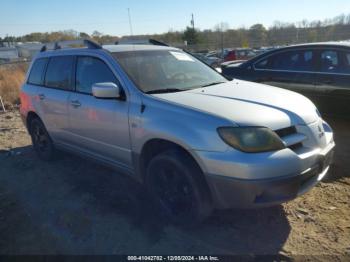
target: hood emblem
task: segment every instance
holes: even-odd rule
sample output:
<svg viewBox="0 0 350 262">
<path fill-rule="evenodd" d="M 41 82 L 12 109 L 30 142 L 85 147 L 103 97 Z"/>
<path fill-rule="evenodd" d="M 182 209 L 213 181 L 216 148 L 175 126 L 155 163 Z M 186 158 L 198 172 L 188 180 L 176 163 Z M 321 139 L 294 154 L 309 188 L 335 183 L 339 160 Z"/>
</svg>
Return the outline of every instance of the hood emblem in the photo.
<svg viewBox="0 0 350 262">
<path fill-rule="evenodd" d="M 318 133 L 320 139 L 321 138 L 325 135 L 325 134 L 321 127 L 322 126 L 318 126 L 319 135 Z"/>
</svg>

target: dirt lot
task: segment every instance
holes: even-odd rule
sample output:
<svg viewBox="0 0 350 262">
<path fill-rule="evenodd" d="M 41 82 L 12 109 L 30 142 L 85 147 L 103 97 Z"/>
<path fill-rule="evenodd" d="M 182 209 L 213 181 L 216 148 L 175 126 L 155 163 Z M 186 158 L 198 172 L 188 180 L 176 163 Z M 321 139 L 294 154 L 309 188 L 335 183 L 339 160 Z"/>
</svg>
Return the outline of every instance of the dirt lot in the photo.
<svg viewBox="0 0 350 262">
<path fill-rule="evenodd" d="M 0 114 L 0 254 L 7 254 L 208 254 L 281 254 L 286 256 L 299 255 L 313 255 L 320 260 L 328 260 L 324 255 L 335 255 L 336 260 L 344 260 L 350 253 L 350 122 L 338 120 L 328 120 L 335 130 L 337 147 L 335 162 L 326 180 L 304 196 L 284 205 L 268 209 L 252 210 L 234 210 L 217 212 L 201 225 L 194 228 L 185 228 L 172 226 L 160 221 L 148 207 L 141 191 L 135 183 L 106 168 L 69 154 L 61 154 L 55 162 L 46 163 L 38 160 L 32 149 L 29 137 L 21 122 L 17 111 Z"/>
</svg>

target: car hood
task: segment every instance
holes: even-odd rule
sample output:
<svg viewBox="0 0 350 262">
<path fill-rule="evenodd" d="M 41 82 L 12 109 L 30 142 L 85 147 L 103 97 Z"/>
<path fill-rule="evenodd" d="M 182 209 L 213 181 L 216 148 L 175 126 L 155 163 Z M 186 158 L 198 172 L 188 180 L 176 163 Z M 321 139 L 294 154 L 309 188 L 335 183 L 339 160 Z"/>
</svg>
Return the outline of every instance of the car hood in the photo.
<svg viewBox="0 0 350 262">
<path fill-rule="evenodd" d="M 268 127 L 274 130 L 291 126 L 292 125 L 305 125 L 316 121 L 319 117 L 315 106 L 309 99 L 297 93 L 279 88 L 256 83 L 238 80 L 234 80 L 229 82 L 208 87 L 173 93 L 159 94 L 153 95 L 159 98 L 178 104 L 210 113 L 229 120 L 241 126 L 263 126 Z"/>
</svg>

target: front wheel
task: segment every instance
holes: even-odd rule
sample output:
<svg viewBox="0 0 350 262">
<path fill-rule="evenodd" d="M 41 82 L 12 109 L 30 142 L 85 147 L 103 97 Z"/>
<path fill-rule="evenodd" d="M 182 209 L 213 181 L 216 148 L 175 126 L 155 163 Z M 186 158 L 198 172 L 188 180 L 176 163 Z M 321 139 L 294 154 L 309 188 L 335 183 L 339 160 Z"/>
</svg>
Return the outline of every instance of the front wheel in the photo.
<svg viewBox="0 0 350 262">
<path fill-rule="evenodd" d="M 174 150 L 169 150 L 154 157 L 150 162 L 147 168 L 146 181 L 147 186 L 152 198 L 159 208 L 162 214 L 173 223 L 180 224 L 190 224 L 201 221 L 211 213 L 211 207 L 209 199 L 209 193 L 200 169 L 193 160 L 182 152 Z"/>
<path fill-rule="evenodd" d="M 53 143 L 44 125 L 40 120 L 36 118 L 31 121 L 30 126 L 30 134 L 32 141 L 34 149 L 39 157 L 41 159 L 46 161 L 53 160 L 55 151 Z"/>
</svg>

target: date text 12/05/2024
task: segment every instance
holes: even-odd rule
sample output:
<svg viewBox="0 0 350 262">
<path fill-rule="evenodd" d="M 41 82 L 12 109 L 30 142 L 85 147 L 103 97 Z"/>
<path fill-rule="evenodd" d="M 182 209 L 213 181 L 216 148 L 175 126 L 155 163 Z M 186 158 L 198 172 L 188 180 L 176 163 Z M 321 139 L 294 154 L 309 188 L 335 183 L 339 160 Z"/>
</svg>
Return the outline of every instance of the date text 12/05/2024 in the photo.
<svg viewBox="0 0 350 262">
<path fill-rule="evenodd" d="M 129 261 L 220 261 L 219 257 L 215 256 L 206 256 L 200 255 L 202 256 L 128 256 L 127 259 Z"/>
</svg>

